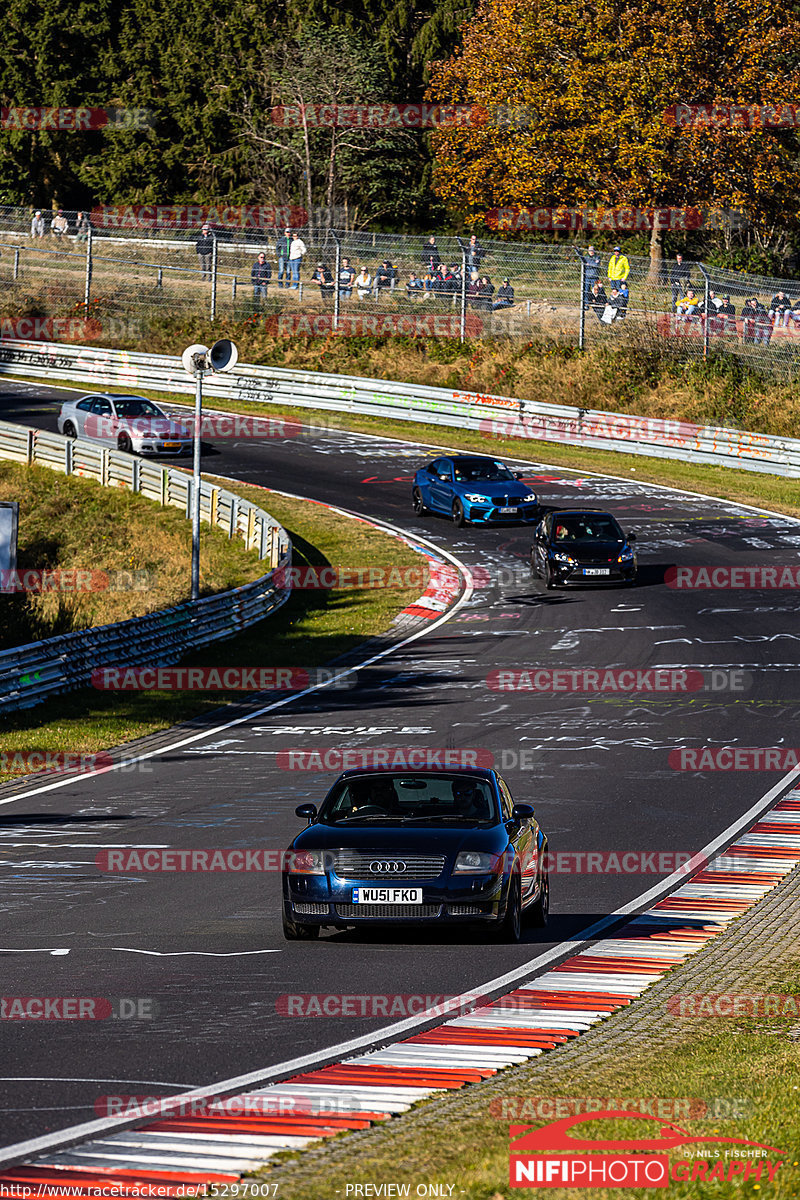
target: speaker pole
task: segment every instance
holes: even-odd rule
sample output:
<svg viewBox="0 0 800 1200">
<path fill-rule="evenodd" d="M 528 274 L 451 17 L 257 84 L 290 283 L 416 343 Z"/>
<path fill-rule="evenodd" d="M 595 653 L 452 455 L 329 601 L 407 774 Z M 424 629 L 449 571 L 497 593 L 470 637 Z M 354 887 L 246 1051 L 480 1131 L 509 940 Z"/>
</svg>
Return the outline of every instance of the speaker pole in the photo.
<svg viewBox="0 0 800 1200">
<path fill-rule="evenodd" d="M 202 400 L 202 390 L 203 370 L 198 370 L 196 374 L 193 455 L 192 516 L 191 590 L 191 598 L 194 602 L 199 599 L 200 548 L 200 496 L 201 480 L 200 467 Z"/>
</svg>

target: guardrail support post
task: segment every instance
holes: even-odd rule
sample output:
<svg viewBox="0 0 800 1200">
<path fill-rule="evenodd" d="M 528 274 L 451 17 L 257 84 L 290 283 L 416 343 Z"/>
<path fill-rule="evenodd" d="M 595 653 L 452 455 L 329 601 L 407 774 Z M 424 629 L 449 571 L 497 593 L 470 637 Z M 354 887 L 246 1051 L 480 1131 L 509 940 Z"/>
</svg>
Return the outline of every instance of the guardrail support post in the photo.
<svg viewBox="0 0 800 1200">
<path fill-rule="evenodd" d="M 212 269 L 211 290 L 210 319 L 213 321 L 216 317 L 216 297 L 218 266 L 218 241 L 215 233 L 212 237 Z"/>
<path fill-rule="evenodd" d="M 13 277 L 13 281 L 16 282 L 19 277 L 20 249 L 17 247 L 14 252 Z"/>
<path fill-rule="evenodd" d="M 159 266 L 157 276 L 157 288 L 163 289 L 163 268 Z"/>
<path fill-rule="evenodd" d="M 462 238 L 458 236 L 458 240 L 462 255 L 462 272 L 460 302 L 460 342 L 464 344 L 466 333 L 466 307 L 467 281 L 466 277 L 467 267 L 467 251 Z"/>
<path fill-rule="evenodd" d="M 703 329 L 703 358 L 707 360 L 709 352 L 710 329 L 709 310 L 709 303 L 710 281 L 707 271 L 701 263 L 698 263 L 698 267 L 702 274 L 704 279 L 704 306 Z"/>
<path fill-rule="evenodd" d="M 585 345 L 585 323 L 586 307 L 585 284 L 586 263 L 582 255 L 581 257 L 580 264 L 580 309 L 579 332 L 579 349 L 583 352 Z"/>
<path fill-rule="evenodd" d="M 232 282 L 231 296 L 232 302 L 235 302 L 237 293 L 237 285 L 238 281 L 236 276 L 234 276 Z"/>
<path fill-rule="evenodd" d="M 335 268 L 334 275 L 335 279 L 334 300 L 333 329 L 338 330 L 340 307 L 340 280 L 341 258 L 341 241 L 332 229 L 330 231 L 335 243 Z"/>
<path fill-rule="evenodd" d="M 84 303 L 85 315 L 88 319 L 91 294 L 92 266 L 92 246 L 93 236 L 91 226 L 88 231 L 86 247 L 85 281 L 84 292 Z"/>
</svg>

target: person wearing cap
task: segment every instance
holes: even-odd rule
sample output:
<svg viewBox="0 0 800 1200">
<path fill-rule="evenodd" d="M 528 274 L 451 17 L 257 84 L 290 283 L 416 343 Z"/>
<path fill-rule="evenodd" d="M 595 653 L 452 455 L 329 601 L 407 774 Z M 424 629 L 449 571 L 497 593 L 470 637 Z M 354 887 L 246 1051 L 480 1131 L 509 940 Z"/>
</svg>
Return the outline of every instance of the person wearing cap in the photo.
<svg viewBox="0 0 800 1200">
<path fill-rule="evenodd" d="M 788 313 L 792 307 L 792 302 L 785 292 L 780 290 L 771 298 L 769 309 L 769 316 L 774 319 L 776 328 L 782 324 L 785 328 L 788 324 Z"/>
<path fill-rule="evenodd" d="M 514 304 L 514 288 L 511 286 L 508 278 L 504 278 L 501 285 L 498 290 L 496 299 L 492 307 L 493 311 L 510 307 Z"/>
<path fill-rule="evenodd" d="M 391 263 L 387 258 L 378 269 L 375 276 L 375 290 L 377 295 L 384 290 L 391 289 L 393 280 L 393 269 Z"/>
<path fill-rule="evenodd" d="M 67 219 L 64 215 L 63 210 L 59 208 L 56 215 L 51 222 L 51 233 L 53 237 L 60 238 L 69 232 L 69 225 Z"/>
<path fill-rule="evenodd" d="M 90 233 L 92 229 L 90 217 L 85 211 L 77 211 L 76 230 L 75 243 L 87 241 Z"/>
<path fill-rule="evenodd" d="M 289 262 L 291 273 L 291 288 L 296 291 L 299 287 L 300 269 L 303 259 L 307 253 L 307 247 L 295 230 L 292 236 L 289 248 Z"/>
<path fill-rule="evenodd" d="M 267 300 L 267 289 L 272 275 L 271 265 L 266 259 L 266 253 L 261 251 L 251 269 L 251 280 L 253 288 L 253 297 L 256 307 L 260 299 Z"/>
<path fill-rule="evenodd" d="M 355 280 L 355 287 L 360 300 L 364 300 L 370 297 L 372 292 L 372 277 L 367 268 L 362 266 L 359 270 Z"/>
<path fill-rule="evenodd" d="M 35 214 L 31 222 L 30 236 L 33 238 L 40 238 L 44 236 L 45 226 L 41 210 L 36 210 Z"/>
<path fill-rule="evenodd" d="M 736 309 L 732 303 L 729 295 L 724 295 L 718 310 L 718 316 L 722 323 L 721 333 L 731 333 L 736 334 L 737 330 L 736 325 Z"/>
<path fill-rule="evenodd" d="M 282 235 L 276 239 L 276 254 L 278 263 L 277 282 L 278 288 L 290 287 L 290 250 L 292 239 L 292 230 L 286 226 Z"/>
<path fill-rule="evenodd" d="M 198 256 L 202 280 L 212 280 L 212 270 L 214 235 L 207 223 L 202 226 L 200 237 L 196 241 L 195 248 Z"/>
<path fill-rule="evenodd" d="M 313 276 L 313 280 L 319 284 L 320 290 L 320 295 L 323 303 L 329 302 L 333 297 L 335 285 L 334 277 L 329 265 L 321 261 L 317 263 L 316 271 Z"/>
<path fill-rule="evenodd" d="M 607 275 L 608 281 L 614 284 L 627 279 L 630 272 L 630 266 L 628 258 L 621 253 L 620 246 L 615 246 L 611 257 L 608 264 Z"/>
</svg>

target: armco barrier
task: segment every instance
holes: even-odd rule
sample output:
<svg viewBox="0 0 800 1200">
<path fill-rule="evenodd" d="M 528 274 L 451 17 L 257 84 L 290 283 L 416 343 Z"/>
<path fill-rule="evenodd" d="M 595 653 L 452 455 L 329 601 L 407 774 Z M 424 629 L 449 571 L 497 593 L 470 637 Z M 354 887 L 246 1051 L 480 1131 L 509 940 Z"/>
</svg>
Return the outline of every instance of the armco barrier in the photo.
<svg viewBox="0 0 800 1200">
<path fill-rule="evenodd" d="M 30 707 L 52 696 L 89 684 L 92 672 L 105 665 L 150 666 L 174 664 L 192 649 L 232 636 L 279 608 L 291 593 L 274 585 L 274 570 L 291 564 L 291 548 L 287 533 L 266 512 L 238 496 L 204 482 L 201 486 L 201 517 L 241 540 L 270 564 L 269 573 L 236 589 L 114 624 L 68 634 L 0 652 L 0 712 Z M 191 513 L 192 478 L 171 468 L 145 462 L 115 450 L 0 421 L 0 457 L 94 479 L 104 485 L 124 488 Z"/>
<path fill-rule="evenodd" d="M 800 478 L 800 440 L 721 428 L 531 402 L 520 399 L 354 377 L 239 364 L 235 375 L 214 375 L 203 385 L 206 394 L 225 399 L 357 413 L 443 426 L 472 429 L 504 436 L 557 442 L 663 458 L 674 458 Z M 98 388 L 111 386 L 191 394 L 194 386 L 176 358 L 54 343 L 3 341 L 0 345 L 0 373 L 66 380 Z"/>
</svg>

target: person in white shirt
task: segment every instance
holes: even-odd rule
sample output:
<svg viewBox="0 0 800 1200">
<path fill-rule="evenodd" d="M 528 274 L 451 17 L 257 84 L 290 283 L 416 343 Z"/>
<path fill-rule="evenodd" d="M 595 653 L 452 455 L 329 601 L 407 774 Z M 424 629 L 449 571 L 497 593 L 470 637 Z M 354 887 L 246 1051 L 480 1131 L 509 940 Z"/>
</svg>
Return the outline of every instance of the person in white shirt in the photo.
<svg viewBox="0 0 800 1200">
<path fill-rule="evenodd" d="M 363 300 L 367 298 L 371 295 L 372 281 L 372 277 L 365 267 L 360 268 L 355 281 L 355 285 L 359 298 Z"/>
<path fill-rule="evenodd" d="M 306 246 L 295 231 L 292 237 L 289 252 L 290 269 L 291 269 L 292 288 L 296 290 L 299 286 L 300 269 L 303 259 L 307 252 Z"/>
<path fill-rule="evenodd" d="M 69 227 L 67 219 L 63 214 L 63 210 L 59 209 L 51 224 L 51 234 L 56 237 L 59 238 L 68 233 Z"/>
<path fill-rule="evenodd" d="M 31 223 L 30 237 L 43 237 L 44 233 L 44 220 L 40 209 L 36 211 Z"/>
</svg>

